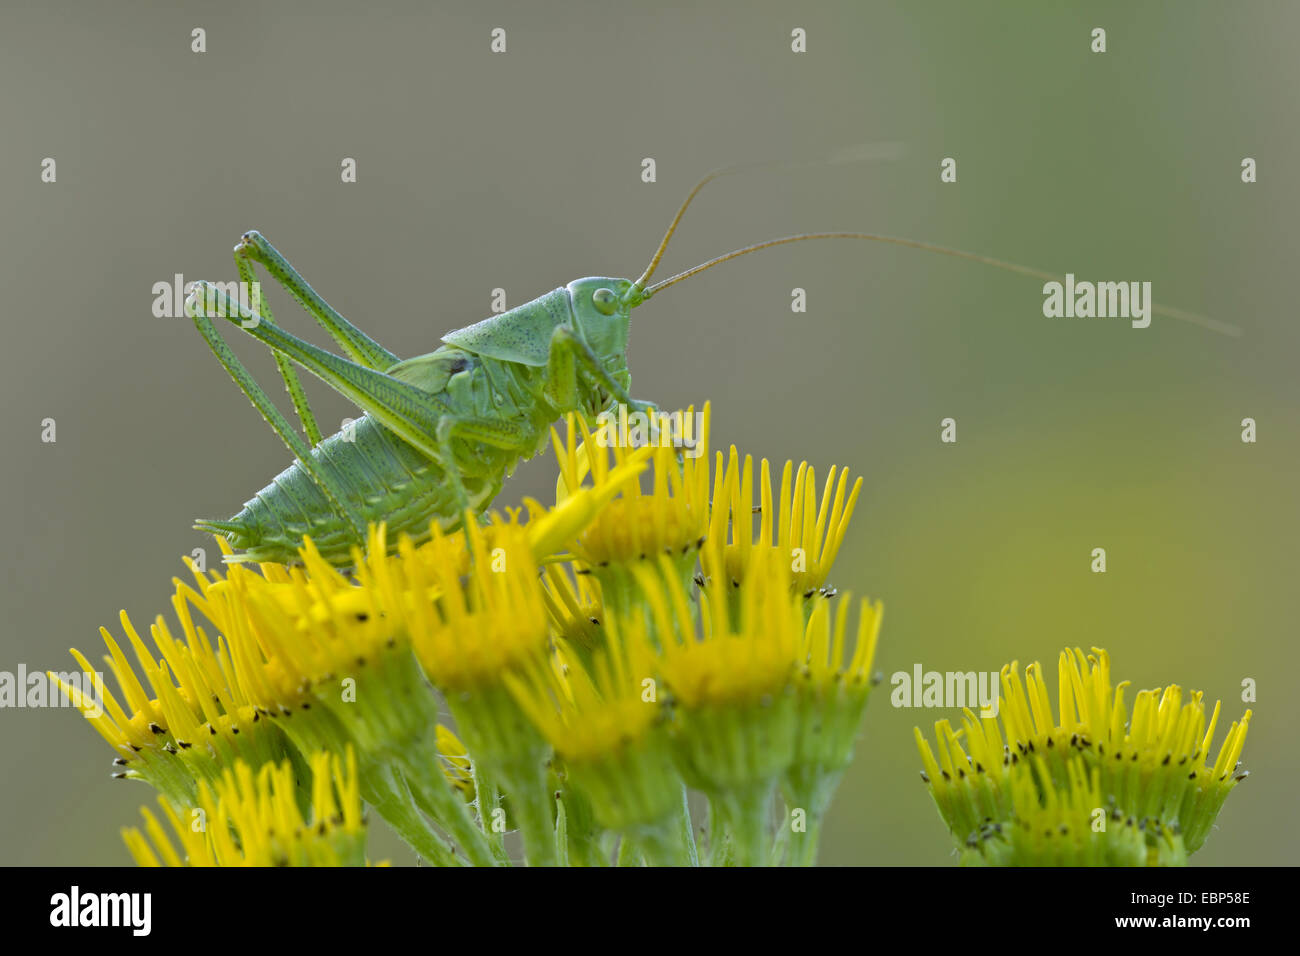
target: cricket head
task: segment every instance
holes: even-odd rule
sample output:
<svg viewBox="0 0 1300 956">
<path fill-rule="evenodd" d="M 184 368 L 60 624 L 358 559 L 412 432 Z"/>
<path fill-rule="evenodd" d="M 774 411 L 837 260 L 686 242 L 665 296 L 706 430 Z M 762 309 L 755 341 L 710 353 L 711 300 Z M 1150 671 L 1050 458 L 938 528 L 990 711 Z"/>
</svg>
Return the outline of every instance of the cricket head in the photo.
<svg viewBox="0 0 1300 956">
<path fill-rule="evenodd" d="M 582 336 L 598 357 L 608 360 L 627 355 L 631 309 L 641 302 L 641 294 L 630 280 L 606 277 L 589 277 L 573 281 L 567 285 L 576 324 Z"/>
</svg>

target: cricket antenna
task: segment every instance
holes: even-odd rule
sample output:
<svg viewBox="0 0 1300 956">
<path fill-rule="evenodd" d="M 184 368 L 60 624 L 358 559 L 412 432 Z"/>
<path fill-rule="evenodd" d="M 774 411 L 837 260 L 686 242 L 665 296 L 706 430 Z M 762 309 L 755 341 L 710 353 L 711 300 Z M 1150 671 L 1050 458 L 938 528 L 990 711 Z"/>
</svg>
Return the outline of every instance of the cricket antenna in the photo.
<svg viewBox="0 0 1300 956">
<path fill-rule="evenodd" d="M 901 144 L 884 142 L 862 144 L 838 150 L 828 156 L 811 159 L 763 161 L 733 165 L 717 169 L 709 173 L 694 186 L 678 210 L 647 267 L 633 286 L 637 289 L 643 289 L 659 265 L 669 243 L 690 205 L 705 185 L 719 178 L 740 172 L 777 167 L 787 167 L 831 165 L 879 159 L 892 159 L 901 157 L 903 150 Z"/>
<path fill-rule="evenodd" d="M 827 156 L 813 159 L 763 161 L 732 165 L 711 171 L 693 187 L 679 208 L 648 265 L 629 293 L 639 305 L 660 291 L 722 263 L 766 248 L 813 239 L 859 239 L 885 243 L 971 261 L 1007 272 L 1051 282 L 1061 281 L 1061 275 L 1007 261 L 912 239 L 860 232 L 824 232 L 793 235 L 775 238 L 726 253 L 647 287 L 685 213 L 704 186 L 716 179 L 736 173 L 765 168 L 833 165 L 877 159 L 898 159 L 904 154 L 900 143 L 883 142 L 862 144 L 841 149 Z M 1239 327 L 1196 313 L 1151 303 L 1152 313 L 1194 324 L 1218 333 L 1236 337 L 1242 334 Z"/>
<path fill-rule="evenodd" d="M 641 297 L 643 302 L 664 289 L 722 263 L 770 247 L 813 239 L 856 239 L 874 241 L 931 252 L 978 263 L 1012 273 L 1049 281 L 1061 281 L 1060 275 L 998 259 L 926 242 L 898 237 L 858 232 L 823 232 L 793 235 L 772 239 L 729 252 L 705 262 L 644 289 Z M 1153 313 L 1188 322 L 1218 333 L 1236 337 L 1241 335 L 1241 328 L 1197 313 L 1153 304 L 1151 308 Z M 702 181 L 692 193 L 674 220 L 664 241 L 642 280 L 638 280 L 638 286 L 653 270 L 687 205 L 700 188 L 718 173 Z"/>
</svg>

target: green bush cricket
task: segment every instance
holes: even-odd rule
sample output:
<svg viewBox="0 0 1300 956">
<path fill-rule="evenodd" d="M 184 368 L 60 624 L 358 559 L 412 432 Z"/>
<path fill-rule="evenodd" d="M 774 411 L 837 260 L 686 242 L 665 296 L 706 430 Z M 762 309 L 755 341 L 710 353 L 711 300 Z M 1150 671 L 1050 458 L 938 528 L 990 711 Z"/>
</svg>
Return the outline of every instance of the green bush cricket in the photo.
<svg viewBox="0 0 1300 956">
<path fill-rule="evenodd" d="M 757 163 L 716 170 L 697 183 L 682 203 L 646 269 L 637 280 L 596 276 L 578 279 L 522 305 L 442 336 L 442 346 L 426 354 L 402 361 L 335 311 L 258 231 L 245 233 L 233 253 L 244 288 L 258 289 L 253 264 L 260 264 L 332 337 L 348 357 L 337 356 L 279 328 L 259 293 L 251 306 L 236 302 L 210 282 L 192 284 L 185 309 L 223 366 L 296 458 L 229 520 L 199 520 L 195 528 L 224 536 L 240 552 L 227 560 L 290 563 L 296 560 L 303 535 L 310 535 L 323 557 L 337 566 L 351 565 L 353 548 L 365 546 L 367 524 L 387 521 L 390 547 L 405 533 L 418 543 L 429 538 L 431 521 L 451 530 L 467 513 L 485 513 L 518 463 L 544 449 L 552 423 L 569 413 L 579 413 L 593 426 L 598 415 L 621 402 L 633 410 L 652 411 L 655 406 L 631 398 L 627 353 L 631 310 L 668 287 L 733 258 L 783 244 L 821 238 L 850 238 L 889 243 L 960 258 L 1049 282 L 1060 278 L 1052 273 L 924 242 L 860 232 L 822 232 L 779 237 L 729 252 L 654 284 L 649 283 L 688 207 L 706 184 L 724 175 L 753 167 L 790 164 Z M 222 339 L 212 323 L 219 316 L 239 326 L 271 348 L 306 437 L 299 435 Z M 293 364 L 308 370 L 358 406 L 366 414 L 351 427 L 323 439 Z M 1232 329 L 1195 314 L 1155 307 L 1153 311 L 1223 331 Z"/>
</svg>

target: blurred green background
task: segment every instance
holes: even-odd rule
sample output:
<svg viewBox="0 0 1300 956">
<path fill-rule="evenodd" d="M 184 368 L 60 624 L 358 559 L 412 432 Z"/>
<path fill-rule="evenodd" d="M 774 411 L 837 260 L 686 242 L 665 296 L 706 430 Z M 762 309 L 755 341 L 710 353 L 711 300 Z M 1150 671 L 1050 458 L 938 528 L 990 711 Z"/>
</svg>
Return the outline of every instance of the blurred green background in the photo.
<svg viewBox="0 0 1300 956">
<path fill-rule="evenodd" d="M 1253 774 L 1231 797 L 1197 864 L 1294 863 L 1297 753 L 1281 680 L 1296 678 L 1297 327 L 1289 261 L 1297 207 L 1294 47 L 1300 7 L 1286 3 L 633 3 L 464 4 L 461 10 L 400 3 L 6 3 L 0 15 L 0 261 L 6 342 L 0 356 L 4 598 L 0 669 L 70 667 L 69 645 L 100 655 L 98 631 L 126 607 L 141 626 L 165 609 L 180 555 L 210 542 L 188 529 L 194 516 L 225 517 L 287 463 L 287 454 L 215 362 L 187 320 L 153 317 L 151 285 L 173 277 L 235 279 L 230 250 L 244 229 L 260 228 L 343 313 L 402 356 L 431 350 L 445 332 L 485 317 L 495 286 L 515 305 L 582 275 L 638 275 L 683 194 L 704 171 L 732 162 L 815 156 L 858 142 L 903 144 L 898 160 L 737 176 L 706 190 L 668 254 L 667 271 L 760 239 L 811 229 L 868 230 L 920 238 L 1096 280 L 1151 280 L 1157 300 L 1241 326 L 1240 339 L 1160 318 L 1140 332 L 1121 320 L 1043 318 L 1040 283 L 916 251 L 859 243 L 807 243 L 748 257 L 677 287 L 635 313 L 630 360 L 636 394 L 671 408 L 712 398 L 716 439 L 759 457 L 846 465 L 866 483 L 833 583 L 886 601 L 879 669 L 995 670 L 1011 658 L 1053 665 L 1062 646 L 1107 646 L 1117 676 L 1143 688 L 1176 682 L 1226 700 L 1222 728 L 1241 715 L 1241 680 L 1260 682 L 1244 763 Z M 109 779 L 111 752 L 73 710 L 0 710 L 4 787 L 0 863 L 128 863 L 117 833 L 153 792 Z M 872 701 L 857 760 L 826 827 L 823 863 L 946 864 L 950 843 L 920 781 L 911 730 L 950 713 L 891 709 L 886 685 Z M 551 492 L 555 465 L 539 458 L 508 484 L 502 503 Z M 268 283 L 280 321 L 321 341 L 318 328 Z M 308 384 L 324 424 L 354 410 L 314 380 Z M 270 359 L 227 336 L 277 396 Z M 372 856 L 411 859 L 377 822 Z M 1109 573 L 1089 573 L 1091 548 L 1107 548 Z M 939 421 L 957 419 L 959 443 L 940 444 Z M 507 53 L 488 53 L 491 28 L 507 29 Z M 1240 182 L 1242 157 L 1258 160 L 1259 183 Z M 1091 54 L 1089 32 L 1106 27 L 1109 52 Z M 357 159 L 358 183 L 340 183 L 341 158 Z M 790 313 L 791 288 L 807 289 L 808 313 Z M 957 158 L 958 182 L 940 183 L 939 161 Z M 1245 416 L 1258 420 L 1258 444 L 1239 441 Z M 40 182 L 42 158 L 56 158 L 58 183 Z M 640 182 L 642 158 L 656 158 L 658 182 Z M 207 30 L 207 53 L 190 52 L 192 28 Z M 792 28 L 807 30 L 807 53 L 790 52 Z M 57 419 L 57 444 L 39 441 L 45 417 Z"/>
</svg>

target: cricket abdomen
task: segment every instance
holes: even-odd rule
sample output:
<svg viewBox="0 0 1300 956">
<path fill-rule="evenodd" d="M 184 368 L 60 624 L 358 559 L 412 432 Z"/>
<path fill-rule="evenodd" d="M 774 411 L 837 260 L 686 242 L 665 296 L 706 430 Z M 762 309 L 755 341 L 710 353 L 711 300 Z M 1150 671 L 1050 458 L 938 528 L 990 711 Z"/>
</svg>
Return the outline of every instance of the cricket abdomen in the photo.
<svg viewBox="0 0 1300 956">
<path fill-rule="evenodd" d="M 335 484 L 345 490 L 345 501 L 365 523 L 386 522 L 390 542 L 407 533 L 417 544 L 429 538 L 431 521 L 436 518 L 446 528 L 458 523 L 455 501 L 442 468 L 366 415 L 351 427 L 322 440 L 311 452 L 314 459 L 337 479 Z M 337 565 L 351 565 L 351 548 L 360 543 L 349 523 L 335 512 L 335 508 L 296 461 L 250 499 L 240 512 L 227 521 L 200 521 L 195 527 L 224 535 L 236 549 L 244 551 L 234 560 L 285 563 L 296 562 L 303 535 L 310 535 L 323 557 Z M 501 481 L 463 475 L 462 481 L 475 513 L 484 510 L 500 490 Z"/>
</svg>

